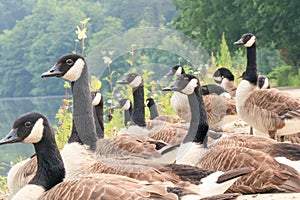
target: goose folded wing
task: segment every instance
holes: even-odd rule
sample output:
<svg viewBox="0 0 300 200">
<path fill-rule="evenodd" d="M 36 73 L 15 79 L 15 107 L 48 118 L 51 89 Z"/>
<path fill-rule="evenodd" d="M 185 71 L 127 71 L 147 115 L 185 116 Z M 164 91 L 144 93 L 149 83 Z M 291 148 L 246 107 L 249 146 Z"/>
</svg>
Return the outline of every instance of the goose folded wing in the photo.
<svg viewBox="0 0 300 200">
<path fill-rule="evenodd" d="M 203 157 L 197 165 L 211 170 L 229 171 L 228 170 L 237 168 L 242 167 L 249 167 L 254 168 L 252 172 L 240 178 L 229 188 L 228 192 L 254 193 L 257 192 L 278 191 L 283 192 L 296 192 L 300 191 L 300 178 L 298 173 L 292 168 L 286 165 L 281 164 L 277 162 L 274 158 L 266 153 L 252 149 L 243 147 L 233 146 L 235 147 L 229 146 L 225 147 L 223 144 L 219 146 L 215 146 L 212 150 L 212 152 Z"/>
<path fill-rule="evenodd" d="M 98 152 L 97 156 L 99 157 L 103 156 L 107 157 L 112 156 L 119 156 L 134 155 L 138 157 L 148 158 L 151 157 L 160 157 L 160 153 L 156 150 L 156 146 L 155 144 L 151 144 L 146 138 L 142 138 L 136 137 L 138 136 L 123 134 L 125 135 L 120 135 L 109 138 L 98 140 L 97 145 L 97 152 Z"/>
<path fill-rule="evenodd" d="M 287 93 L 285 93 L 276 89 L 263 89 L 259 90 L 255 90 L 249 97 L 245 103 L 246 106 L 248 106 L 248 111 L 249 115 L 257 116 L 257 118 L 261 118 L 262 122 L 268 130 L 274 130 L 279 129 L 284 127 L 285 123 L 283 119 L 287 118 L 290 119 L 295 117 L 300 119 L 300 102 Z"/>
<path fill-rule="evenodd" d="M 174 195 L 167 192 L 167 187 L 159 185 L 151 185 L 123 176 L 114 175 L 108 174 L 91 174 L 83 177 L 79 177 L 75 179 L 71 179 L 55 186 L 39 199 L 62 199 L 66 200 L 77 199 L 123 199 L 125 200 L 130 199 L 134 199 L 152 197 L 162 197 L 166 195 L 166 197 L 173 195 L 175 200 L 176 197 Z"/>
</svg>

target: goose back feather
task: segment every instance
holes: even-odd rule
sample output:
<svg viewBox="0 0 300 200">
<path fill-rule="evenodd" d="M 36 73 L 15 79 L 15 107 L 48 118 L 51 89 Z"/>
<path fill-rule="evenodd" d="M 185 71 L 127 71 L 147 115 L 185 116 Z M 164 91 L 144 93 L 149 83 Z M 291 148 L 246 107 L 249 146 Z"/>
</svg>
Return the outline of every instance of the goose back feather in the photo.
<svg viewBox="0 0 300 200">
<path fill-rule="evenodd" d="M 284 163 L 277 161 L 277 156 L 287 156 L 287 153 L 280 152 L 287 149 L 285 145 L 280 146 L 276 141 L 270 143 L 269 149 L 265 149 L 265 139 L 256 138 L 254 144 L 250 145 L 245 142 L 245 140 L 251 143 L 251 140 L 246 139 L 240 144 L 233 139 L 230 141 L 225 141 L 221 139 L 214 143 L 208 145 L 206 141 L 201 145 L 197 138 L 192 139 L 199 134 L 198 138 L 206 135 L 207 128 L 205 112 L 200 108 L 205 108 L 202 101 L 195 102 L 192 94 L 197 93 L 198 99 L 202 99 L 201 94 L 197 88 L 201 86 L 194 85 L 195 89 L 193 93 L 189 92 L 189 97 L 192 108 L 192 121 L 197 120 L 199 121 L 197 126 L 191 126 L 187 135 L 182 145 L 183 148 L 179 147 L 178 153 L 181 157 L 176 158 L 176 163 L 191 163 L 197 166 L 212 170 L 227 170 L 244 166 L 251 167 L 254 171 L 240 179 L 232 185 L 228 191 L 233 192 L 251 193 L 264 192 L 300 192 L 300 174 L 296 169 Z M 179 77 L 175 83 L 175 84 L 169 87 L 170 89 L 184 92 L 193 90 L 186 90 L 186 87 L 191 86 L 191 84 L 182 84 L 188 80 L 196 80 L 197 78 L 191 75 L 181 75 L 184 77 Z M 288 157 L 292 160 L 298 157 L 299 147 L 294 145 L 293 147 L 289 147 L 294 153 L 294 157 Z M 199 111 L 199 110 L 203 117 L 199 117 Z M 198 103 L 199 109 L 198 111 L 196 107 Z M 186 150 L 185 145 L 189 148 Z M 255 149 L 255 144 L 258 147 Z M 196 154 L 199 158 L 195 157 Z M 190 142 L 185 142 L 187 140 Z"/>
</svg>

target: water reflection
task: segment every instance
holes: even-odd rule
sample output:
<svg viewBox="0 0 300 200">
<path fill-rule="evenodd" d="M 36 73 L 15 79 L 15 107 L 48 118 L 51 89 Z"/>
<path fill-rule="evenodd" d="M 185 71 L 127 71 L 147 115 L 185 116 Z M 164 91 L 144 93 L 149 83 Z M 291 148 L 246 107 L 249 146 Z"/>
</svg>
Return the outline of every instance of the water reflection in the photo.
<svg viewBox="0 0 300 200">
<path fill-rule="evenodd" d="M 56 118 L 55 120 L 55 115 L 62 103 L 63 96 L 50 96 L 46 97 L 42 97 L 22 98 L 10 98 L 0 99 L 0 138 L 2 138 L 11 130 L 14 120 L 19 116 L 23 114 L 28 112 L 35 111 L 43 113 L 50 121 L 54 125 L 58 124 Z M 6 176 L 7 172 L 10 168 L 10 162 L 13 161 L 15 162 L 17 158 L 21 157 L 25 158 L 29 157 L 34 154 L 33 145 L 27 144 L 19 144 L 9 144 L 0 146 L 0 166 L 4 166 L 5 168 L 4 170 L 0 170 L 0 175 Z"/>
</svg>

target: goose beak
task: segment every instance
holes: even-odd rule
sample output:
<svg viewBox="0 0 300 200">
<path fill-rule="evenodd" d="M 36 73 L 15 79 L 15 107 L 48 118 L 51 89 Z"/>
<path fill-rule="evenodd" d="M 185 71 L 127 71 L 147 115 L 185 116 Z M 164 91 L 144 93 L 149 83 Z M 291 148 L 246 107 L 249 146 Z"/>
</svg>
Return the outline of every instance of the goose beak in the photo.
<svg viewBox="0 0 300 200">
<path fill-rule="evenodd" d="M 178 87 L 175 82 L 173 85 L 163 88 L 162 91 L 176 91 L 180 89 Z"/>
<path fill-rule="evenodd" d="M 0 140 L 0 145 L 11 143 L 21 142 L 19 141 L 23 140 L 17 135 L 17 129 L 12 129 L 4 138 Z"/>
<path fill-rule="evenodd" d="M 171 69 L 164 77 L 168 77 L 169 76 L 174 75 L 174 73 Z"/>
<path fill-rule="evenodd" d="M 51 69 L 46 72 L 42 73 L 41 77 L 43 78 L 52 77 L 60 77 L 64 75 L 64 73 L 59 70 L 59 65 L 54 65 Z"/>
<path fill-rule="evenodd" d="M 128 84 L 129 83 L 127 79 L 127 77 L 126 77 L 122 79 L 117 81 L 117 84 Z"/>
<path fill-rule="evenodd" d="M 242 38 L 237 41 L 232 44 L 236 45 L 243 45 L 244 44 Z"/>
</svg>

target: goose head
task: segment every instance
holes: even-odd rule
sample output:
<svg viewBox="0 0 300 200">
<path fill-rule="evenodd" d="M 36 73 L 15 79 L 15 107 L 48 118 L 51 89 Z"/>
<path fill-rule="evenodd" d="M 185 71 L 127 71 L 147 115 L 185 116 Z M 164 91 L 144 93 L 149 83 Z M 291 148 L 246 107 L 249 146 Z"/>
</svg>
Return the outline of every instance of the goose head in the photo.
<svg viewBox="0 0 300 200">
<path fill-rule="evenodd" d="M 213 77 L 214 77 L 214 81 L 218 84 L 222 84 L 222 82 L 225 78 L 229 80 L 230 81 L 234 81 L 234 76 L 230 70 L 224 67 L 222 68 L 220 68 L 215 71 Z"/>
<path fill-rule="evenodd" d="M 200 89 L 200 84 L 198 79 L 194 75 L 186 74 L 181 74 L 172 85 L 168 87 L 161 89 L 164 91 L 175 91 L 180 92 L 187 95 L 191 95 L 194 91 L 196 87 L 199 87 Z"/>
<path fill-rule="evenodd" d="M 121 108 L 123 110 L 129 110 L 132 105 L 129 99 L 125 98 L 123 99 L 122 99 L 116 102 L 114 106 L 112 107 L 115 108 Z"/>
<path fill-rule="evenodd" d="M 256 38 L 254 34 L 250 33 L 245 33 L 247 34 L 243 34 L 241 38 L 238 41 L 234 42 L 234 45 L 241 45 L 247 47 L 252 47 L 256 42 Z"/>
<path fill-rule="evenodd" d="M 44 136 L 44 126 L 46 125 L 47 119 L 41 114 L 36 112 L 32 112 L 23 115 L 16 119 L 13 125 L 13 129 L 9 132 L 7 136 L 0 140 L 0 145 L 4 144 L 13 143 L 23 142 L 26 143 L 39 143 Z"/>
<path fill-rule="evenodd" d="M 145 102 L 145 106 L 149 107 L 149 108 L 155 105 L 154 99 L 150 97 L 151 98 L 147 98 Z"/>
<path fill-rule="evenodd" d="M 136 73 L 130 73 L 126 75 L 125 75 L 123 79 L 117 81 L 118 84 L 127 84 L 133 88 L 135 88 L 143 85 L 143 80 L 142 76 Z"/>
<path fill-rule="evenodd" d="M 259 75 L 258 78 L 258 83 L 257 85 L 259 89 L 268 89 L 270 88 L 270 84 L 269 80 L 266 76 L 262 75 Z"/>
<path fill-rule="evenodd" d="M 183 66 L 179 65 L 174 65 L 176 66 L 173 66 L 171 70 L 169 70 L 171 71 L 167 73 L 167 76 L 176 75 L 185 74 L 185 70 L 184 70 Z"/>
<path fill-rule="evenodd" d="M 68 54 L 60 57 L 55 64 L 49 71 L 45 72 L 40 76 L 43 78 L 50 77 L 54 77 L 63 78 L 67 80 L 69 80 L 73 82 L 77 80 L 81 75 L 82 71 L 85 66 L 85 61 L 83 57 L 77 54 Z"/>
</svg>

